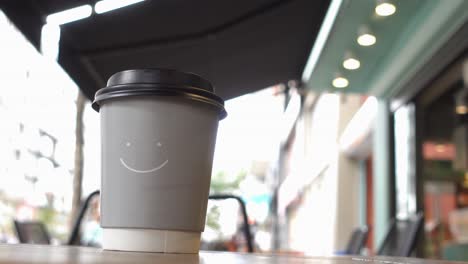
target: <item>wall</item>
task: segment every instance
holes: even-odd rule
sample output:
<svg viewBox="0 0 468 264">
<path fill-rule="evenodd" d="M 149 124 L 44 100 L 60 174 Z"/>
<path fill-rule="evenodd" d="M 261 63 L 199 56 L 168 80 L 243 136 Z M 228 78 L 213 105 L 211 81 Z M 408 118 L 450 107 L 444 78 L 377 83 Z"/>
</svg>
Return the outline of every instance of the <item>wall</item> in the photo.
<svg viewBox="0 0 468 264">
<path fill-rule="evenodd" d="M 359 162 L 339 153 L 338 163 L 337 198 L 337 210 L 335 230 L 335 249 L 342 249 L 346 248 L 350 235 L 355 228 L 359 226 L 360 222 L 360 212 L 359 208 L 360 204 L 360 184 L 361 178 Z M 362 101 L 360 96 L 346 96 L 342 95 L 342 101 L 340 105 L 339 126 L 339 135 L 343 132 L 349 122 L 360 107 Z"/>
<path fill-rule="evenodd" d="M 360 178 L 358 162 L 350 159 L 341 154 L 338 145 L 338 140 L 342 132 L 354 114 L 359 108 L 362 101 L 360 96 L 346 96 L 334 94 L 324 94 L 317 101 L 314 108 L 304 112 L 296 127 L 296 139 L 291 151 L 296 152 L 290 161 L 292 169 L 286 180 L 287 184 L 294 180 L 302 185 L 297 191 L 296 198 L 287 208 L 288 230 L 288 242 L 289 250 L 304 252 L 308 255 L 329 255 L 344 249 L 353 229 L 359 225 L 359 204 Z M 303 146 L 294 146 L 302 142 Z"/>
</svg>

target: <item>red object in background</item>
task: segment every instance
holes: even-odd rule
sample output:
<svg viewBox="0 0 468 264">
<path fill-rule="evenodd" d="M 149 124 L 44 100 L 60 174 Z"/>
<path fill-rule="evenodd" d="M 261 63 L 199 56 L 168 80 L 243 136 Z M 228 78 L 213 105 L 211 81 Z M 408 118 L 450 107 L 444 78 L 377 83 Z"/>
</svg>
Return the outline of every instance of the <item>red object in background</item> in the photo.
<svg viewBox="0 0 468 264">
<path fill-rule="evenodd" d="M 441 222 L 448 223 L 448 218 L 451 211 L 456 210 L 456 198 L 454 193 L 445 193 L 437 194 L 425 193 L 425 217 L 426 221 L 433 220 L 440 220 Z M 434 209 L 438 210 L 438 212 L 435 212 Z M 435 218 L 439 217 L 439 219 Z"/>
<path fill-rule="evenodd" d="M 442 254 L 442 248 L 445 243 L 452 241 L 453 238 L 449 228 L 448 219 L 450 212 L 456 209 L 456 198 L 455 193 L 448 192 L 444 193 L 430 193 L 426 192 L 424 204 L 424 214 L 426 226 L 425 225 L 426 240 L 431 246 L 431 257 L 440 258 Z"/>
<path fill-rule="evenodd" d="M 468 186 L 466 186 L 468 182 L 468 180 L 465 174 L 465 178 L 463 183 L 459 183 L 457 184 L 456 193 L 456 200 L 457 208 L 467 208 L 468 206 Z"/>
<path fill-rule="evenodd" d="M 425 160 L 454 160 L 456 153 L 454 144 L 448 143 L 423 142 L 423 156 Z"/>
<path fill-rule="evenodd" d="M 375 251 L 373 238 L 374 234 L 373 228 L 374 224 L 374 213 L 373 190 L 373 160 L 370 156 L 366 161 L 366 199 L 366 219 L 369 230 L 366 246 L 370 251 L 371 256 Z"/>
</svg>

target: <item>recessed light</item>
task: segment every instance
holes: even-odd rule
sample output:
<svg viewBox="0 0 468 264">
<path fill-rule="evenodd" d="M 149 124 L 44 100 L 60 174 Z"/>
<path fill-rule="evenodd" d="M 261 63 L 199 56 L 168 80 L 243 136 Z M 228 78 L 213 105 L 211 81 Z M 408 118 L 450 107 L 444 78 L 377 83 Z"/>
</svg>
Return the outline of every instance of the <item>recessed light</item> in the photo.
<svg viewBox="0 0 468 264">
<path fill-rule="evenodd" d="M 455 93 L 455 112 L 460 115 L 464 115 L 468 113 L 468 89 L 465 88 Z"/>
<path fill-rule="evenodd" d="M 344 57 L 343 64 L 342 64 L 345 69 L 351 70 L 355 70 L 359 68 L 360 68 L 360 62 L 354 54 L 348 51 L 345 55 Z"/>
<path fill-rule="evenodd" d="M 377 2 L 377 6 L 375 7 L 375 11 L 377 15 L 382 16 L 389 16 L 395 13 L 396 11 L 396 7 L 394 4 L 387 0 L 380 0 L 378 1 Z"/>
<path fill-rule="evenodd" d="M 439 153 L 445 152 L 446 148 L 444 144 L 437 144 L 435 147 L 435 151 Z"/>
<path fill-rule="evenodd" d="M 343 77 L 335 77 L 337 78 L 333 79 L 332 84 L 335 88 L 344 88 L 348 86 L 349 84 L 349 83 L 348 79 L 347 79 Z"/>
<path fill-rule="evenodd" d="M 362 46 L 370 46 L 375 44 L 376 42 L 376 37 L 369 28 L 365 26 L 361 26 L 359 30 L 358 31 L 358 35 L 357 42 Z"/>
<path fill-rule="evenodd" d="M 348 58 L 343 61 L 343 67 L 346 69 L 351 70 L 355 70 L 359 68 L 360 68 L 360 61 L 354 58 Z"/>
<path fill-rule="evenodd" d="M 460 105 L 456 106 L 456 113 L 462 115 L 467 114 L 468 112 L 468 107 L 465 105 Z"/>
<path fill-rule="evenodd" d="M 375 44 L 376 42 L 376 37 L 374 35 L 370 34 L 362 34 L 357 38 L 357 42 L 362 46 L 370 46 Z"/>
</svg>

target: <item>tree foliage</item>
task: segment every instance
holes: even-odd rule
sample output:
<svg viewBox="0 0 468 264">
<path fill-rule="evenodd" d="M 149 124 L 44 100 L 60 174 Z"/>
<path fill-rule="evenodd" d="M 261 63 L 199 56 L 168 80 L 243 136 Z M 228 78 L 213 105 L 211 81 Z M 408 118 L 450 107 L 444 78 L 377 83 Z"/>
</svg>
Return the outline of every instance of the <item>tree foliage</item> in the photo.
<svg viewBox="0 0 468 264">
<path fill-rule="evenodd" d="M 216 174 L 212 176 L 210 188 L 210 193 L 231 193 L 236 191 L 239 190 L 240 183 L 246 178 L 247 174 L 248 173 L 244 170 L 238 172 L 233 178 L 224 171 L 220 171 L 216 173 Z"/>
</svg>

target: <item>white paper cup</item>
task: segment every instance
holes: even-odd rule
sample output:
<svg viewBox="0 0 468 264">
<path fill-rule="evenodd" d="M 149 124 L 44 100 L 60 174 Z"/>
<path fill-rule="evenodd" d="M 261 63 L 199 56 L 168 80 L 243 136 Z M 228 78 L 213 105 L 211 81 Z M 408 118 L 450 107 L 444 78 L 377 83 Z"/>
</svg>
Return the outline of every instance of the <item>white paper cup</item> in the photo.
<svg viewBox="0 0 468 264">
<path fill-rule="evenodd" d="M 210 83 L 196 75 L 170 70 L 149 69 L 124 71 L 115 74 L 109 79 L 107 87 L 97 91 L 93 107 L 100 112 L 101 124 L 102 152 L 101 223 L 103 230 L 103 248 L 113 250 L 183 253 L 197 253 L 199 249 L 200 235 L 204 228 L 212 165 L 218 123 L 226 114 L 223 100 L 216 96 Z"/>
</svg>

